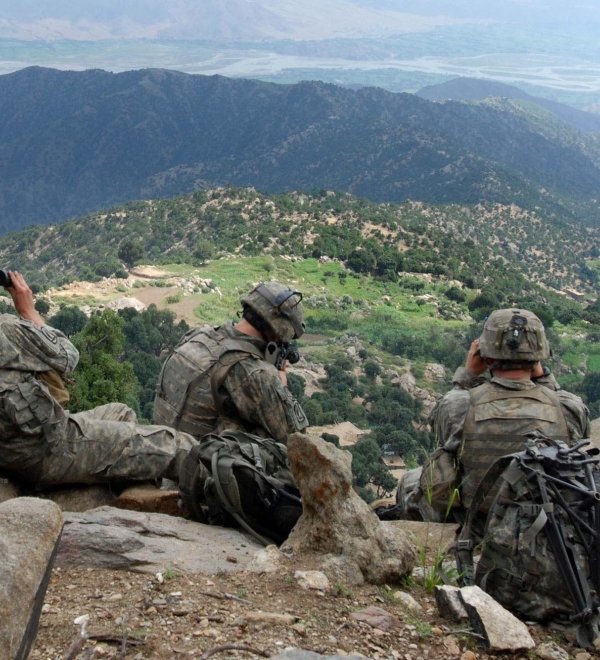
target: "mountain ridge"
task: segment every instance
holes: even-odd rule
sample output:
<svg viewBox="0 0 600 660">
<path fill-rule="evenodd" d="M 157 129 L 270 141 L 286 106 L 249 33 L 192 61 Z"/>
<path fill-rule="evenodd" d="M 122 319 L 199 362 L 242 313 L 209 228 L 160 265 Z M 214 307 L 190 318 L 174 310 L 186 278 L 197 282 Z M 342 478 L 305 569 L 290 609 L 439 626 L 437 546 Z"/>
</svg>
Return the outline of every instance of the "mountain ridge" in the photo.
<svg viewBox="0 0 600 660">
<path fill-rule="evenodd" d="M 345 191 L 378 201 L 421 200 L 434 203 L 513 202 L 527 208 L 542 208 L 558 217 L 596 219 L 593 203 L 600 189 L 600 155 L 586 148 L 583 135 L 542 130 L 522 111 L 452 102 L 441 105 L 405 93 L 396 94 L 372 87 L 351 90 L 318 81 L 288 85 L 192 75 L 157 69 L 112 74 L 100 70 L 65 72 L 34 67 L 0 77 L 0 111 L 4 119 L 0 132 L 0 230 L 7 231 L 32 223 L 57 221 L 133 199 L 169 196 L 218 185 L 254 186 L 269 192 L 322 188 Z"/>
<path fill-rule="evenodd" d="M 580 131 L 592 133 L 600 133 L 600 115 L 575 108 L 571 106 L 525 92 L 517 86 L 487 79 L 460 77 L 439 84 L 426 86 L 417 91 L 416 95 L 422 98 L 433 101 L 482 101 L 490 97 L 500 97 L 530 102 L 543 108 L 563 122 Z"/>
</svg>

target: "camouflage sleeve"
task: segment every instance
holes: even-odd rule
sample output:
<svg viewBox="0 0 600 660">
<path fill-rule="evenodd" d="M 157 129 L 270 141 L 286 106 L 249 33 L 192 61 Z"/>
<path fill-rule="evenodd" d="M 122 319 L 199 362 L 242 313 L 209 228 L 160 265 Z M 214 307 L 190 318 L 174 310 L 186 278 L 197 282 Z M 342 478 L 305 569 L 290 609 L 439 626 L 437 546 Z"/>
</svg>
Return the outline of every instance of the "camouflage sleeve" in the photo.
<svg viewBox="0 0 600 660">
<path fill-rule="evenodd" d="M 571 440 L 575 441 L 584 438 L 589 438 L 591 434 L 589 411 L 583 401 L 577 396 L 565 390 L 558 390 L 559 399 L 563 409 L 570 434 Z"/>
<path fill-rule="evenodd" d="M 291 433 L 302 430 L 308 426 L 308 421 L 302 408 L 287 388 L 283 386 L 274 366 L 260 360 L 248 359 L 243 360 L 232 367 L 227 376 L 224 385 L 238 414 L 243 420 L 263 429 L 271 437 L 284 444 Z"/>
<path fill-rule="evenodd" d="M 464 367 L 460 366 L 455 370 L 452 380 L 453 384 L 463 389 L 470 389 L 483 383 L 486 379 L 484 375 L 479 375 L 475 374 Z"/>
<path fill-rule="evenodd" d="M 30 321 L 22 319 L 11 325 L 10 329 L 4 328 L 5 333 L 10 332 L 10 338 L 11 342 L 19 352 L 19 361 L 20 365 L 33 370 L 40 370 L 40 365 L 45 365 L 63 375 L 71 373 L 75 368 L 79 359 L 79 353 L 75 347 L 62 332 L 47 325 L 41 327 L 37 326 Z"/>
<path fill-rule="evenodd" d="M 461 435 L 463 428 L 470 401 L 469 391 L 456 386 L 439 400 L 433 410 L 430 416 L 430 421 L 436 442 L 436 446 L 443 447 L 447 452 L 456 453 L 460 447 L 461 441 Z"/>
</svg>

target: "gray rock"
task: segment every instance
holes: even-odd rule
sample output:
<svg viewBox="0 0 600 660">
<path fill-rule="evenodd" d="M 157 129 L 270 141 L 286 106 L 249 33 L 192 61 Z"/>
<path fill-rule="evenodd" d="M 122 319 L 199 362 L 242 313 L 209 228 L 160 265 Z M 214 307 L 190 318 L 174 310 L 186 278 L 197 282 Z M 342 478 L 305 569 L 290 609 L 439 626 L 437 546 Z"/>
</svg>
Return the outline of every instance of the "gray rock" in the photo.
<svg viewBox="0 0 600 660">
<path fill-rule="evenodd" d="M 457 622 L 468 620 L 469 616 L 460 596 L 460 588 L 449 585 L 443 585 L 435 587 L 435 598 L 439 613 L 443 618 Z"/>
<path fill-rule="evenodd" d="M 535 644 L 525 624 L 518 619 L 490 596 L 477 586 L 471 586 L 460 589 L 460 596 L 468 613 L 473 629 L 484 636 L 490 651 L 514 652 L 534 648 Z"/>
<path fill-rule="evenodd" d="M 254 539 L 237 530 L 208 525 L 164 514 L 132 511 L 105 506 L 85 513 L 65 513 L 65 526 L 56 563 L 62 566 L 89 566 L 154 573 L 170 568 L 176 568 L 192 573 L 240 572 L 244 571 L 263 572 L 257 557 L 258 551 L 264 549 Z"/>
<path fill-rule="evenodd" d="M 410 593 L 402 591 L 397 591 L 393 593 L 394 598 L 402 604 L 406 608 L 414 612 L 421 612 L 423 608 L 421 605 Z"/>
<path fill-rule="evenodd" d="M 0 647 L 4 658 L 26 658 L 35 639 L 40 614 L 63 521 L 60 509 L 53 503 L 36 498 L 19 497 L 0 503 L 0 609 Z"/>
<path fill-rule="evenodd" d="M 374 628 L 385 631 L 388 631 L 401 628 L 402 624 L 400 620 L 382 608 L 375 606 L 371 606 L 362 610 L 351 613 L 350 617 L 355 620 L 364 622 Z"/>
<path fill-rule="evenodd" d="M 270 656 L 271 660 L 341 660 L 363 660 L 367 657 L 361 654 L 357 655 L 322 655 L 318 653 L 301 649 L 289 648 L 274 656 Z"/>
<path fill-rule="evenodd" d="M 547 642 L 540 645 L 536 650 L 536 656 L 542 660 L 569 660 L 570 654 L 562 648 L 555 642 Z"/>
<path fill-rule="evenodd" d="M 341 660 L 363 660 L 367 656 L 360 655 L 322 655 L 318 653 L 301 649 L 289 648 L 274 656 L 270 656 L 271 660 Z"/>
<path fill-rule="evenodd" d="M 341 450 L 317 437 L 296 433 L 288 439 L 288 452 L 291 468 L 302 495 L 303 513 L 289 537 L 282 547 L 283 552 L 289 552 L 296 557 L 303 555 L 320 555 L 322 560 L 337 556 L 357 567 L 366 581 L 372 583 L 396 583 L 412 571 L 417 555 L 416 548 L 404 531 L 381 524 L 377 517 L 352 489 L 351 456 L 349 452 Z"/>
</svg>

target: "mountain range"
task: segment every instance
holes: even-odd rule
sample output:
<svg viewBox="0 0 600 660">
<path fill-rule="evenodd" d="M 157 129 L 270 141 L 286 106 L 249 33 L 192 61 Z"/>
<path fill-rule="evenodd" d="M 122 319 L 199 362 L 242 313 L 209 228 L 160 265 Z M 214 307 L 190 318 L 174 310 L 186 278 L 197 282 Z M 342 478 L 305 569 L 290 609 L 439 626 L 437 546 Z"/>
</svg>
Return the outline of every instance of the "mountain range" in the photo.
<svg viewBox="0 0 600 660">
<path fill-rule="evenodd" d="M 394 94 L 377 88 L 349 89 L 313 81 L 288 85 L 185 74 L 164 70 L 138 70 L 115 74 L 99 70 L 69 72 L 33 67 L 0 77 L 0 231 L 6 232 L 34 223 L 50 223 L 133 199 L 167 196 L 220 185 L 254 186 L 267 192 L 320 189 L 346 191 L 378 201 L 422 200 L 435 203 L 514 203 L 560 217 L 597 222 L 597 198 L 600 187 L 600 152 L 595 142 L 563 124 L 513 104 L 476 105 L 459 102 L 436 103 L 407 94 Z"/>
</svg>

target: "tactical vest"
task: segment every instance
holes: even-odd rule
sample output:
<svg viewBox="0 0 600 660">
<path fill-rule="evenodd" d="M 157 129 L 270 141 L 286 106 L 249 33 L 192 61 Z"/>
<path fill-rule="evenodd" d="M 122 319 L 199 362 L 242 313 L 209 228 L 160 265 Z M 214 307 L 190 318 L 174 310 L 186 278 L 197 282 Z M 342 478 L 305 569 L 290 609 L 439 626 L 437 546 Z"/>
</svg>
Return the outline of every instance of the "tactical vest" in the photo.
<svg viewBox="0 0 600 660">
<path fill-rule="evenodd" d="M 224 396 L 220 390 L 230 369 L 239 362 L 246 359 L 264 359 L 264 353 L 252 338 L 234 337 L 230 332 L 232 325 L 216 328 L 209 326 L 197 328 L 187 333 L 179 344 L 165 362 L 160 373 L 154 405 L 154 423 L 170 426 L 199 438 L 212 431 L 217 427 L 219 418 L 223 411 Z"/>
<path fill-rule="evenodd" d="M 470 404 L 463 430 L 459 459 L 462 467 L 461 498 L 464 507 L 469 508 L 477 486 L 491 465 L 501 456 L 523 450 L 526 443 L 526 435 L 537 431 L 548 437 L 569 443 L 569 431 L 559 398 L 556 392 L 540 385 L 527 389 L 508 389 L 493 383 L 485 383 L 470 390 Z"/>
</svg>

